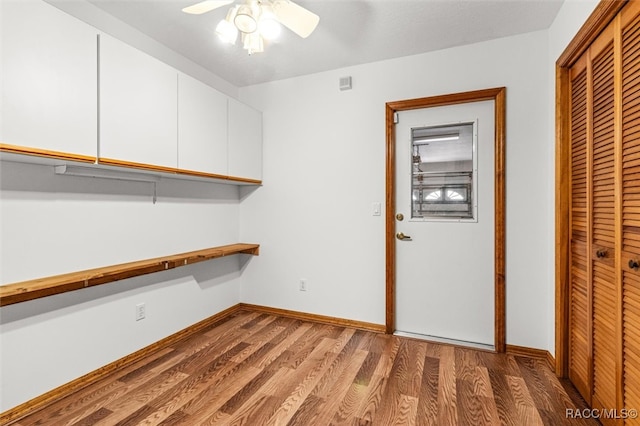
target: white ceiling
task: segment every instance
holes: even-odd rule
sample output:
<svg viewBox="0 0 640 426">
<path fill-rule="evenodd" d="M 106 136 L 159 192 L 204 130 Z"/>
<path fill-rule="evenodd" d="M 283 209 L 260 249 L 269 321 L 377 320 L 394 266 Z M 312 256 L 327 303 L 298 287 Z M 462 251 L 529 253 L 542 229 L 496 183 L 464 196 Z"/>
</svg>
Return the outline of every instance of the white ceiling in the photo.
<svg viewBox="0 0 640 426">
<path fill-rule="evenodd" d="M 278 41 L 266 46 L 265 52 L 249 56 L 239 42 L 235 45 L 223 45 L 215 36 L 215 25 L 226 16 L 229 5 L 202 15 L 190 15 L 180 12 L 182 8 L 200 0 L 88 0 L 89 2 L 233 84 L 239 87 L 365 63 L 431 51 L 544 29 L 550 26 L 562 4 L 562 0 L 302 0 L 295 2 L 320 16 L 320 22 L 314 33 L 304 40 L 285 28 Z"/>
</svg>

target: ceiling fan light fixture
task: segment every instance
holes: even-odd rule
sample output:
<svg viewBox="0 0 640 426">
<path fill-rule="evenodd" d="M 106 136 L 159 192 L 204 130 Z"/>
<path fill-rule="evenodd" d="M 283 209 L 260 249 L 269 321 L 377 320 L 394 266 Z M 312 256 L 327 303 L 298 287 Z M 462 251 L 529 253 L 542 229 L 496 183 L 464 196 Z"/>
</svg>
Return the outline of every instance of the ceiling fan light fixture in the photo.
<svg viewBox="0 0 640 426">
<path fill-rule="evenodd" d="M 272 11 L 271 7 L 267 5 L 262 5 L 260 18 L 258 24 L 258 30 L 260 34 L 264 39 L 269 40 L 274 40 L 278 38 L 281 32 L 281 26 L 276 17 Z"/>
<path fill-rule="evenodd" d="M 239 6 L 237 12 L 233 21 L 238 30 L 246 34 L 254 33 L 258 27 L 258 22 L 254 16 L 254 12 L 250 5 L 244 4 Z"/>
<path fill-rule="evenodd" d="M 235 44 L 238 36 L 238 32 L 242 33 L 242 44 L 249 54 L 263 52 L 265 40 L 270 41 L 276 39 L 280 34 L 283 26 L 287 28 L 302 38 L 307 38 L 317 27 L 319 20 L 319 16 L 290 0 L 237 0 L 243 4 L 233 6 L 228 12 L 226 19 L 218 23 L 215 30 L 217 35 L 225 42 Z M 181 9 L 186 13 L 199 15 L 232 3 L 236 0 L 203 0 L 198 3 Z"/>
<path fill-rule="evenodd" d="M 243 34 L 243 47 L 247 50 L 249 55 L 256 53 L 262 53 L 264 50 L 264 44 L 263 39 L 258 32 L 253 32 L 255 33 Z"/>
<path fill-rule="evenodd" d="M 236 27 L 232 24 L 225 20 L 219 22 L 216 28 L 216 33 L 220 39 L 224 42 L 231 44 L 235 44 L 237 37 L 238 31 Z"/>
<path fill-rule="evenodd" d="M 237 40 L 238 30 L 233 23 L 233 20 L 235 16 L 237 11 L 237 7 L 235 7 L 230 9 L 225 20 L 220 21 L 216 27 L 216 33 L 220 39 L 224 42 L 231 44 L 235 44 L 236 40 Z"/>
</svg>

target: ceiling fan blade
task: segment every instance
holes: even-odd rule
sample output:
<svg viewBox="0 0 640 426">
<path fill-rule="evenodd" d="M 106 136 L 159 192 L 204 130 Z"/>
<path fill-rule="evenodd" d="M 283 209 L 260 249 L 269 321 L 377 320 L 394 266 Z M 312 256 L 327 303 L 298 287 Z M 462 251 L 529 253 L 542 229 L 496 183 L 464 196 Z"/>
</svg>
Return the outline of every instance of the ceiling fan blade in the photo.
<svg viewBox="0 0 640 426">
<path fill-rule="evenodd" d="M 319 22 L 319 16 L 312 12 L 288 0 L 276 0 L 273 4 L 274 13 L 279 22 L 303 38 L 307 38 L 315 29 Z"/>
<path fill-rule="evenodd" d="M 206 0 L 201 2 L 200 2 L 188 7 L 183 8 L 182 11 L 186 13 L 193 14 L 202 14 L 223 6 L 233 3 L 233 0 Z"/>
</svg>

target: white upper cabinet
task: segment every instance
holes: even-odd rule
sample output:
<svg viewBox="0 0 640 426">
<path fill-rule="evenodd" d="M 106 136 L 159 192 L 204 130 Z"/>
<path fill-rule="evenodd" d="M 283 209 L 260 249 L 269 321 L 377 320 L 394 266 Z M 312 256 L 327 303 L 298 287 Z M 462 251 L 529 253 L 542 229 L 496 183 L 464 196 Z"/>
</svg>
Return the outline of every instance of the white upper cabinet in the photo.
<svg viewBox="0 0 640 426">
<path fill-rule="evenodd" d="M 0 150 L 75 160 L 93 161 L 97 158 L 101 163 L 177 172 L 176 176 L 206 174 L 229 178 L 228 182 L 255 183 L 262 180 L 262 114 L 143 52 L 73 17 L 42 0 L 0 1 L 0 82 L 1 86 L 0 143 L 18 148 L 3 146 Z"/>
<path fill-rule="evenodd" d="M 228 175 L 227 147 L 227 97 L 214 89 L 189 76 L 180 73 L 178 83 L 178 168 L 183 170 L 201 172 L 220 175 Z"/>
<path fill-rule="evenodd" d="M 7 144 L 92 157 L 96 157 L 97 136 L 97 31 L 90 26 L 64 13 L 53 6 L 39 0 L 2 1 L 1 26 L 2 59 L 0 72 L 2 83 L 2 109 L 0 141 Z"/>
<path fill-rule="evenodd" d="M 100 90 L 100 125 L 99 158 L 173 168 L 177 168 L 177 71 L 171 67 L 148 55 L 110 36 L 101 34 L 99 46 L 100 68 L 99 80 Z"/>
<path fill-rule="evenodd" d="M 262 113 L 250 107 L 230 98 L 228 114 L 229 118 L 229 125 L 228 130 L 229 134 L 228 143 L 229 171 L 229 176 L 234 177 L 248 178 L 254 180 L 262 180 Z"/>
</svg>

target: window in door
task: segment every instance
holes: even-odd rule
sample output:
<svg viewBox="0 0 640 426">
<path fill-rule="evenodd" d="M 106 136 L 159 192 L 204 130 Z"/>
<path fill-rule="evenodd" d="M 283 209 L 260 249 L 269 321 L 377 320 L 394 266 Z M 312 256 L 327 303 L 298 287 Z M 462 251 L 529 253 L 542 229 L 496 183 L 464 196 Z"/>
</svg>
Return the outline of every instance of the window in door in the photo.
<svg viewBox="0 0 640 426">
<path fill-rule="evenodd" d="M 461 123 L 415 128 L 411 130 L 412 146 L 412 218 L 428 220 L 440 219 L 475 221 L 477 215 L 476 190 L 477 160 L 476 122 Z"/>
</svg>

